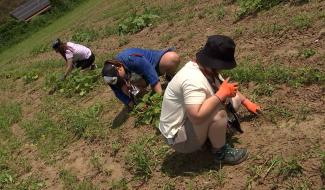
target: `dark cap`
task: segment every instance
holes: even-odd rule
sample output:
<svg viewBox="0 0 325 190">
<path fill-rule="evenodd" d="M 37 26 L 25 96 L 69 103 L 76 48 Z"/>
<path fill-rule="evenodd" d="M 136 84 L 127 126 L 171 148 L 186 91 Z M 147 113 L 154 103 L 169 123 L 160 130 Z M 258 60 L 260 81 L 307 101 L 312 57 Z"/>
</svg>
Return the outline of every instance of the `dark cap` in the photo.
<svg viewBox="0 0 325 190">
<path fill-rule="evenodd" d="M 102 76 L 104 77 L 104 81 L 108 84 L 114 85 L 117 84 L 119 75 L 118 71 L 116 67 L 116 66 L 113 65 L 108 63 L 105 63 L 103 68 L 102 71 Z"/>
<path fill-rule="evenodd" d="M 234 57 L 235 49 L 236 46 L 233 40 L 229 37 L 221 35 L 212 35 L 214 36 L 209 36 L 207 41 L 204 47 L 196 54 L 196 58 L 199 64 L 203 66 L 211 68 L 220 70 L 229 69 L 236 67 L 236 62 Z"/>
<path fill-rule="evenodd" d="M 54 49 L 58 49 L 61 43 L 61 40 L 60 39 L 56 39 L 52 44 L 52 48 Z"/>
</svg>

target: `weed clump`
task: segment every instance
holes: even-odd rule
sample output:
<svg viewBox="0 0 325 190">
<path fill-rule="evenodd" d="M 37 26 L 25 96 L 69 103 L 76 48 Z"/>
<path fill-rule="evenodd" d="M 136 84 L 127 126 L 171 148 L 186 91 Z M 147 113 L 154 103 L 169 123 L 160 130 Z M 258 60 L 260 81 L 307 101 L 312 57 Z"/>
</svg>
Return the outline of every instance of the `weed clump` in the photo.
<svg viewBox="0 0 325 190">
<path fill-rule="evenodd" d="M 96 71 L 82 72 L 79 70 L 74 70 L 69 76 L 66 80 L 62 81 L 58 80 L 58 76 L 55 74 L 51 74 L 46 78 L 45 85 L 46 86 L 50 88 L 54 88 L 53 87 L 57 88 L 58 92 L 62 94 L 66 97 L 72 97 L 76 94 L 80 95 L 78 96 L 83 96 L 90 92 L 96 85 L 98 83 L 100 76 Z"/>
<path fill-rule="evenodd" d="M 84 29 L 82 30 L 77 30 L 72 37 L 72 41 L 74 41 L 80 43 L 86 43 L 91 42 L 95 40 L 96 40 L 99 35 L 97 31 L 93 29 Z"/>
<path fill-rule="evenodd" d="M 153 153 L 150 149 L 153 139 L 152 137 L 143 137 L 129 147 L 128 155 L 126 156 L 126 160 L 127 164 L 130 168 L 136 179 L 141 180 L 147 181 L 150 178 L 153 171 L 154 162 L 153 157 Z"/>
<path fill-rule="evenodd" d="M 149 11 L 145 11 L 143 14 L 139 15 L 135 14 L 135 13 L 131 15 L 120 23 L 118 26 L 118 31 L 120 35 L 127 34 L 132 34 L 140 31 L 146 27 L 151 26 L 153 23 L 155 19 L 159 18 L 159 16 L 151 13 Z"/>
<path fill-rule="evenodd" d="M 146 93 L 148 94 L 144 95 L 140 103 L 135 107 L 131 113 L 131 115 L 135 116 L 137 118 L 135 122 L 135 126 L 144 125 L 154 125 L 157 127 L 159 123 L 160 114 L 161 110 L 162 98 L 164 98 L 160 95 L 155 93 L 156 94 Z"/>
</svg>

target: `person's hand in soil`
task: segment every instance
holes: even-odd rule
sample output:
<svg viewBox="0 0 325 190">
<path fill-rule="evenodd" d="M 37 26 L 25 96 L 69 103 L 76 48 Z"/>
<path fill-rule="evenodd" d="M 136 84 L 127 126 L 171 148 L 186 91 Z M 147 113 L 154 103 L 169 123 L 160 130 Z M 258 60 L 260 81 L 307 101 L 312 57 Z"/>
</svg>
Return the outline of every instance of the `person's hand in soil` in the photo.
<svg viewBox="0 0 325 190">
<path fill-rule="evenodd" d="M 260 106 L 252 102 L 246 98 L 246 100 L 245 98 L 242 102 L 242 106 L 243 104 L 247 109 L 249 111 L 252 113 L 256 114 L 260 114 L 262 113 L 261 108 Z"/>
</svg>

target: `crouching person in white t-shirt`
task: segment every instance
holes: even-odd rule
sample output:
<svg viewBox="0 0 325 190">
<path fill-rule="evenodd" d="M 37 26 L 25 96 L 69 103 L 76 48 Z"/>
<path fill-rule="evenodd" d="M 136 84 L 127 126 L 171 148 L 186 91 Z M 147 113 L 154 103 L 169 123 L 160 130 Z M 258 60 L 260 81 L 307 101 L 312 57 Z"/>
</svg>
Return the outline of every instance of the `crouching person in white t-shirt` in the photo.
<svg viewBox="0 0 325 190">
<path fill-rule="evenodd" d="M 250 101 L 237 91 L 237 83 L 232 83 L 227 80 L 220 81 L 218 72 L 225 69 L 233 69 L 236 65 L 234 56 L 235 48 L 235 42 L 230 38 L 225 36 L 215 35 L 209 37 L 205 47 L 200 50 L 196 55 L 196 62 L 188 62 L 174 77 L 168 85 L 165 91 L 162 106 L 159 128 L 165 138 L 167 143 L 175 150 L 182 153 L 190 153 L 198 150 L 204 145 L 207 140 L 211 141 L 213 155 L 215 153 L 215 159 L 220 163 L 233 165 L 238 164 L 245 160 L 248 155 L 248 151 L 243 148 L 238 149 L 232 147 L 226 143 L 226 129 L 228 118 L 225 109 L 225 102 L 230 101 L 236 111 L 242 103 L 249 111 L 255 113 L 259 112 L 260 107 Z"/>
<path fill-rule="evenodd" d="M 82 45 L 70 42 L 64 43 L 59 39 L 58 39 L 53 42 L 52 47 L 53 49 L 63 57 L 66 63 L 65 65 L 66 67 L 64 74 L 63 76 L 62 74 L 61 80 L 64 80 L 73 69 L 74 68 L 81 68 L 82 70 L 87 68 L 94 69 L 97 67 L 94 63 L 95 59 L 95 55 L 92 53 L 90 49 Z"/>
</svg>

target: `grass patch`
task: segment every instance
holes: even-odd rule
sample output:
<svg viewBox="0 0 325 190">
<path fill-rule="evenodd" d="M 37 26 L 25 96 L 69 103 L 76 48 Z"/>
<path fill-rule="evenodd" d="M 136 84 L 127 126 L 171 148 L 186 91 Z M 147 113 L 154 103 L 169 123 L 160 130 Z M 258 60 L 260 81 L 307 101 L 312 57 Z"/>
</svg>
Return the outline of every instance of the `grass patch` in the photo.
<svg viewBox="0 0 325 190">
<path fill-rule="evenodd" d="M 317 52 L 313 49 L 305 49 L 301 51 L 300 54 L 302 57 L 306 59 L 315 55 L 316 53 Z"/>
<path fill-rule="evenodd" d="M 109 189 L 114 190 L 127 190 L 128 188 L 127 184 L 127 180 L 124 178 L 121 179 L 116 181 L 112 181 L 111 186 L 111 188 Z"/>
<path fill-rule="evenodd" d="M 136 120 L 135 122 L 135 126 L 144 125 L 153 125 L 156 127 L 158 127 L 161 109 L 162 101 L 163 97 L 160 95 L 155 93 L 153 94 L 149 92 L 145 95 L 142 98 L 140 103 L 136 105 L 136 106 L 131 113 L 131 115 L 135 116 Z"/>
<path fill-rule="evenodd" d="M 260 11 L 269 9 L 281 3 L 284 0 L 236 0 L 240 7 L 239 11 L 237 11 L 236 16 L 236 20 L 238 20 L 244 18 L 244 17 L 249 15 L 254 14 Z"/>
<path fill-rule="evenodd" d="M 64 125 L 62 125 L 51 118 L 47 113 L 41 112 L 33 119 L 29 121 L 25 121 L 22 126 L 25 130 L 28 137 L 38 148 L 40 151 L 42 156 L 48 158 L 53 154 L 61 150 L 65 147 L 70 143 L 71 143 L 74 137 L 72 133 L 68 131 L 67 127 Z"/>
<path fill-rule="evenodd" d="M 20 120 L 22 115 L 21 110 L 21 105 L 15 102 L 1 102 L 0 105 L 0 128 L 1 136 L 3 139 L 10 138 L 11 134 L 11 130 L 10 128 L 12 124 L 16 123 Z"/>
<path fill-rule="evenodd" d="M 291 159 L 281 163 L 281 166 L 279 170 L 279 174 L 283 176 L 285 179 L 289 177 L 298 176 L 296 175 L 302 174 L 303 170 L 302 166 L 299 164 L 297 159 Z"/>
<path fill-rule="evenodd" d="M 235 69 L 229 71 L 225 71 L 225 76 L 230 76 L 232 80 L 239 82 L 249 82 L 253 81 L 262 84 L 262 83 L 269 84 L 286 84 L 295 87 L 303 85 L 316 84 L 321 84 L 325 82 L 325 75 L 321 70 L 305 67 L 295 68 L 291 68 L 287 66 L 277 64 L 273 64 L 263 65 L 259 63 L 252 63 L 248 60 L 244 60 L 243 62 L 239 63 Z"/>
<path fill-rule="evenodd" d="M 64 118 L 62 122 L 63 126 L 66 126 L 68 130 L 72 132 L 77 138 L 81 138 L 81 137 L 89 140 L 92 141 L 98 138 L 104 138 L 105 136 L 105 132 L 102 132 L 105 130 L 101 124 L 99 120 L 101 114 L 104 107 L 100 104 L 96 104 L 86 109 L 78 111 L 70 109 L 67 110 L 62 113 L 63 118 Z"/>
<path fill-rule="evenodd" d="M 92 184 L 90 180 L 85 179 L 81 181 L 79 180 L 78 179 L 74 174 L 69 171 L 65 170 L 61 170 L 59 174 L 60 181 L 61 180 L 62 180 L 64 184 L 64 188 L 68 190 L 94 190 L 99 189 L 94 185 Z"/>
<path fill-rule="evenodd" d="M 267 116 L 270 120 L 271 122 L 276 124 L 280 117 L 281 118 L 288 120 L 292 118 L 293 116 L 293 115 L 292 111 L 288 108 L 283 106 L 275 105 L 269 105 L 264 109 L 267 114 Z"/>
<path fill-rule="evenodd" d="M 294 16 L 291 20 L 291 22 L 295 29 L 302 30 L 309 28 L 311 25 L 312 24 L 311 19 L 307 14 L 302 14 Z"/>
<path fill-rule="evenodd" d="M 253 90 L 253 94 L 259 96 L 271 96 L 273 93 L 275 89 L 272 85 L 263 83 L 261 84 L 260 84 Z"/>
<path fill-rule="evenodd" d="M 325 178 L 325 157 L 323 157 L 321 161 L 321 165 L 320 170 L 322 178 Z"/>
<path fill-rule="evenodd" d="M 154 156 L 151 147 L 153 140 L 154 137 L 143 137 L 133 144 L 130 145 L 126 157 L 126 161 L 131 171 L 134 175 L 135 179 L 147 181 L 150 178 L 153 171 L 153 167 L 155 166 L 155 163 L 153 159 Z"/>
</svg>

